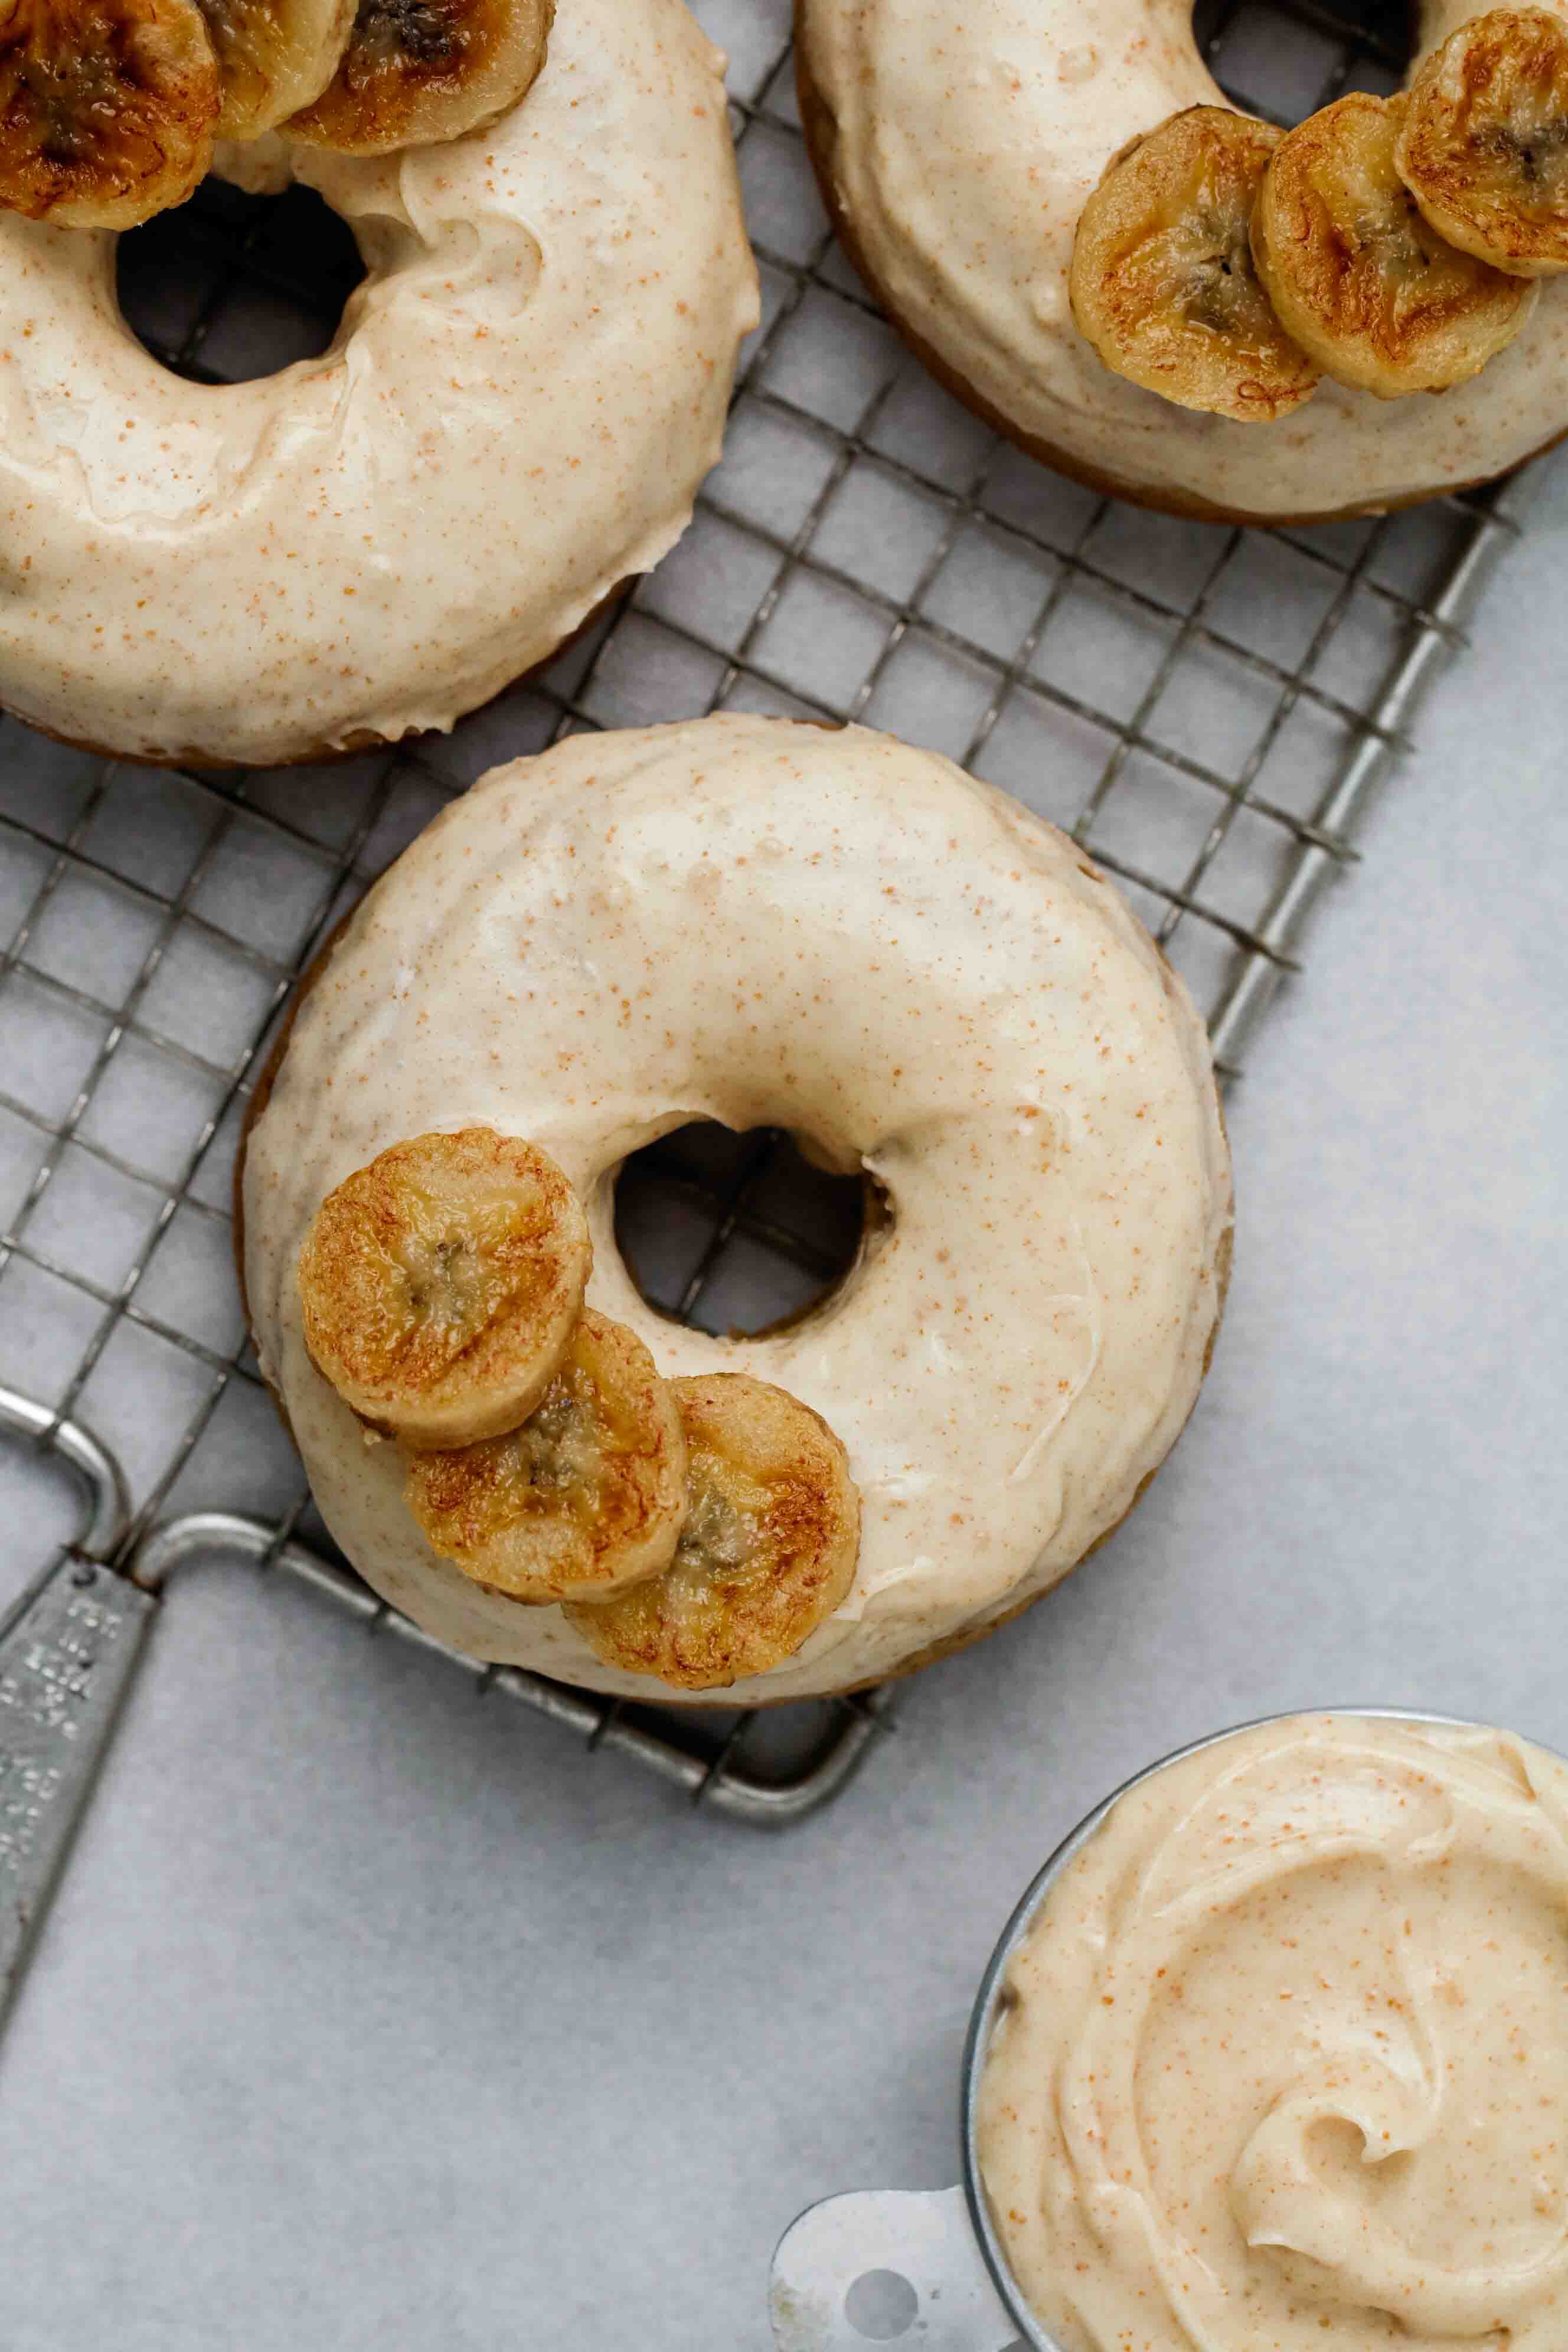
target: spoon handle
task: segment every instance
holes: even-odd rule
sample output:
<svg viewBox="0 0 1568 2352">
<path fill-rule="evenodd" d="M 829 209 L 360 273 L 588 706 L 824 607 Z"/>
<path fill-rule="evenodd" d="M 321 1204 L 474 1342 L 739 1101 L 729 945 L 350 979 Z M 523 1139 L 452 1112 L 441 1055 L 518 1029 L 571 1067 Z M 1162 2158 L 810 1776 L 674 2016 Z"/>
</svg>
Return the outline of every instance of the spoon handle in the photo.
<svg viewBox="0 0 1568 2352">
<path fill-rule="evenodd" d="M 72 1551 L 25 1599 L 0 1633 L 0 2022 L 5 2015 L 91 1790 L 157 1601 L 113 1571 Z"/>
</svg>

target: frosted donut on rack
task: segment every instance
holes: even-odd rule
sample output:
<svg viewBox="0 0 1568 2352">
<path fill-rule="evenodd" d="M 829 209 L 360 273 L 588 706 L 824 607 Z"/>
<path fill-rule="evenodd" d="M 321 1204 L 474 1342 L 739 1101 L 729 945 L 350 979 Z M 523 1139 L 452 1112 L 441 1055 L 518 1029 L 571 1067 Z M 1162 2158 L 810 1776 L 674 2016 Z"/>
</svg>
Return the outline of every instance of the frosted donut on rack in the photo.
<svg viewBox="0 0 1568 2352">
<path fill-rule="evenodd" d="M 1488 39 L 1457 43 L 1478 12 L 1465 0 L 1421 0 L 1409 102 L 1352 95 L 1317 118 L 1333 151 L 1315 175 L 1310 142 L 1290 148 L 1299 205 L 1268 248 L 1248 234 L 1250 208 L 1279 133 L 1235 114 L 1201 60 L 1183 0 L 797 0 L 797 60 L 807 140 L 840 237 L 893 320 L 948 387 L 1026 450 L 1094 487 L 1173 512 L 1216 520 L 1271 522 L 1380 511 L 1489 478 L 1551 444 L 1568 428 L 1568 288 L 1552 275 L 1568 257 L 1568 69 L 1563 6 L 1487 13 Z M 1075 274 L 1075 238 L 1110 167 L 1129 167 L 1125 192 L 1168 230 L 1173 202 L 1191 200 L 1205 278 L 1190 309 L 1189 347 L 1238 333 L 1247 360 L 1229 387 L 1153 388 L 1192 356 L 1128 350 L 1173 282 L 1169 268 L 1118 288 L 1122 304 L 1086 302 L 1084 255 Z M 1336 268 L 1367 228 L 1388 239 L 1397 341 L 1409 302 L 1427 303 L 1430 328 L 1389 367 L 1349 330 L 1369 294 L 1364 281 L 1332 289 L 1340 314 L 1313 333 L 1321 283 L 1292 308 L 1292 236 L 1328 213 L 1356 174 L 1365 186 Z M 1127 260 L 1126 213 L 1105 221 L 1100 264 Z M 1164 155 L 1136 155 L 1173 117 L 1186 122 Z M 1420 152 L 1410 134 L 1418 103 L 1430 136 Z M 1455 306 L 1467 315 L 1462 335 L 1447 333 Z"/>
<path fill-rule="evenodd" d="M 1229 1163 L 1203 1026 L 1185 991 L 1109 883 L 1065 836 L 947 761 L 879 734 L 729 716 L 624 734 L 582 735 L 490 774 L 438 818 L 370 893 L 307 991 L 247 1139 L 239 1192 L 247 1303 L 263 1370 L 286 1412 L 326 1521 L 353 1563 L 384 1598 L 462 1650 L 626 1696 L 650 1696 L 609 1639 L 589 1642 L 581 1609 L 521 1605 L 437 1553 L 409 1513 L 399 1447 L 373 1442 L 306 1346 L 299 1262 L 322 1202 L 405 1137 L 479 1128 L 526 1139 L 563 1172 L 588 1211 L 588 1308 L 635 1333 L 665 1379 L 693 1383 L 741 1371 L 797 1400 L 842 1443 L 860 1509 L 853 1580 L 795 1652 L 711 1695 L 725 1703 L 793 1698 L 859 1686 L 981 1634 L 1049 1588 L 1121 1520 L 1169 1451 L 1196 1399 L 1220 1314 L 1232 1223 Z M 805 1318 L 769 1334 L 722 1339 L 673 1324 L 642 1300 L 615 1244 L 612 1189 L 622 1160 L 658 1136 L 694 1119 L 790 1129 L 819 1161 L 870 1178 L 884 1202 L 845 1282 Z"/>
<path fill-rule="evenodd" d="M 651 567 L 682 532 L 700 478 L 717 458 L 739 341 L 757 319 L 756 277 L 742 223 L 718 54 L 678 0 L 559 0 L 542 69 L 519 103 L 462 136 L 394 152 L 335 152 L 291 133 L 219 155 L 237 176 L 274 186 L 290 174 L 317 191 L 352 227 L 368 268 L 329 351 L 264 380 L 218 387 L 179 381 L 136 343 L 118 311 L 113 231 L 0 215 L 0 499 L 8 551 L 0 586 L 0 704 L 54 734 L 121 755 L 168 762 L 275 765 L 354 750 L 451 724 L 554 651 L 625 580 Z"/>
</svg>

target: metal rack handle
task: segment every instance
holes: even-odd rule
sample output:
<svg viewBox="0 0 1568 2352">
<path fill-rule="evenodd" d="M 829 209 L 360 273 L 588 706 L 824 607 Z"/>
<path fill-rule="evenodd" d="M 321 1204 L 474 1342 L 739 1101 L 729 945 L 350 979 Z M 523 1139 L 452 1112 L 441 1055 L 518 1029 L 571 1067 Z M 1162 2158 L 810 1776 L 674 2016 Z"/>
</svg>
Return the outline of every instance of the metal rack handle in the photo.
<svg viewBox="0 0 1568 2352">
<path fill-rule="evenodd" d="M 86 1507 L 80 1533 L 0 1618 L 0 2023 L 13 1998 L 103 1759 L 157 1602 L 117 1575 L 106 1561 L 124 1538 L 129 1514 L 120 1468 L 89 1432 L 10 1390 L 0 1389 L 0 1426 L 27 1436 L 68 1465 L 85 1487 Z"/>
<path fill-rule="evenodd" d="M 130 1570 L 139 1587 L 159 1595 L 184 1561 L 205 1556 L 236 1558 L 293 1578 L 348 1614 L 446 1661 L 482 1694 L 509 1698 L 578 1734 L 592 1750 L 621 1753 L 683 1791 L 692 1805 L 756 1828 L 784 1827 L 806 1817 L 834 1797 L 863 1762 L 875 1741 L 890 1730 L 894 1699 L 887 1686 L 838 1704 L 841 1718 L 805 1766 L 784 1780 L 771 1780 L 748 1769 L 734 1754 L 739 1725 L 710 1759 L 685 1750 L 646 1723 L 627 1718 L 621 1703 L 519 1667 L 482 1665 L 378 1599 L 357 1577 L 260 1520 L 236 1513 L 208 1510 L 165 1522 L 142 1536 L 131 1557 Z"/>
</svg>

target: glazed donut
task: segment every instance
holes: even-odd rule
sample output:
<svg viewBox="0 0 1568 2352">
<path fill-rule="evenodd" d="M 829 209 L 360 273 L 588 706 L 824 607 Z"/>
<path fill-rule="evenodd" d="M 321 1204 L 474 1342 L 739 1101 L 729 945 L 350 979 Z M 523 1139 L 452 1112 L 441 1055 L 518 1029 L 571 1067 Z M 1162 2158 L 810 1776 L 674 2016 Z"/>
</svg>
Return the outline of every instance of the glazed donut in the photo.
<svg viewBox="0 0 1568 2352">
<path fill-rule="evenodd" d="M 823 192 L 844 242 L 872 291 L 945 385 L 1026 451 L 1095 488 L 1166 510 L 1227 521 L 1298 521 L 1386 509 L 1489 478 L 1550 445 L 1568 428 L 1568 283 L 1547 282 L 1521 332 L 1482 374 L 1439 397 L 1426 392 L 1393 404 L 1326 380 L 1307 405 L 1263 425 L 1179 408 L 1105 369 L 1073 321 L 1068 289 L 1075 232 L 1082 210 L 1112 155 L 1183 109 L 1226 104 L 1193 39 L 1189 0 L 797 0 L 797 58 L 804 122 Z M 1477 11 L 1467 0 L 1420 0 L 1418 64 Z"/>
<path fill-rule="evenodd" d="M 595 1254 L 588 1304 L 638 1334 L 668 1377 L 742 1370 L 801 1399 L 842 1439 L 861 1498 L 861 1549 L 849 1596 L 784 1664 L 711 1696 L 727 1704 L 791 1698 L 860 1686 L 986 1630 L 1053 1584 L 1122 1518 L 1176 1438 L 1196 1397 L 1220 1313 L 1232 1214 L 1228 1160 L 1204 1028 L 1185 991 L 1110 886 L 1065 836 L 944 760 L 872 732 L 727 716 L 646 730 L 576 737 L 490 774 L 443 814 L 368 895 L 308 992 L 247 1141 L 241 1175 L 245 1286 L 261 1366 L 286 1412 L 326 1522 L 352 1561 L 384 1598 L 462 1650 L 626 1696 L 649 1696 L 647 1681 L 601 1662 L 557 1608 L 528 1608 L 473 1582 L 427 1545 L 406 1511 L 396 1447 L 374 1444 L 306 1352 L 296 1274 L 302 1243 L 324 1198 L 401 1137 L 479 1124 L 527 1139 L 555 1160 L 586 1202 Z M 790 1128 L 825 1165 L 873 1177 L 889 1207 L 840 1288 L 798 1322 L 767 1335 L 721 1340 L 663 1318 L 639 1297 L 614 1242 L 613 1181 L 628 1153 L 698 1118 Z"/>
<path fill-rule="evenodd" d="M 550 655 L 626 578 L 651 567 L 684 530 L 700 478 L 718 456 L 738 343 L 759 315 L 717 53 L 678 0 L 561 0 L 543 70 L 523 101 L 494 125 L 447 144 L 363 159 L 268 140 L 256 169 L 275 184 L 281 157 L 351 225 L 369 269 L 328 352 L 259 382 L 196 387 L 165 372 L 128 332 L 115 300 L 115 236 L 0 216 L 0 499 L 9 544 L 0 600 L 0 703 L 47 730 L 117 754 L 172 762 L 277 765 L 445 728 Z"/>
</svg>

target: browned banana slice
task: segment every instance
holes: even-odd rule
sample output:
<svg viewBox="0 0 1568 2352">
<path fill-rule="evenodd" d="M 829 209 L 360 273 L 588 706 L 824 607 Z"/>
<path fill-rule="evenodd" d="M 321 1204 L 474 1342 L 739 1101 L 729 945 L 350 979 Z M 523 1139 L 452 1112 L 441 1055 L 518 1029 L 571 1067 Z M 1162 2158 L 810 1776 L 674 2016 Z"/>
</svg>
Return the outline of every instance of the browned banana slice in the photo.
<svg viewBox="0 0 1568 2352">
<path fill-rule="evenodd" d="M 1568 24 L 1542 8 L 1493 10 L 1465 24 L 1427 59 L 1412 88 L 1395 152 L 1396 166 L 1427 220 L 1449 244 L 1510 274 L 1532 278 L 1568 269 Z"/>
<path fill-rule="evenodd" d="M 366 154 L 448 141 L 492 121 L 524 97 L 543 65 L 555 0 L 360 0 L 354 26 L 335 77 L 316 103 L 289 121 L 289 135 L 343 152 Z"/>
<path fill-rule="evenodd" d="M 569 1606 L 566 1614 L 605 1663 L 686 1690 L 708 1689 L 764 1673 L 793 1654 L 849 1592 L 858 1551 L 859 1502 L 842 1444 L 817 1414 L 784 1391 L 742 1375 L 720 1374 L 682 1379 L 672 1383 L 687 1440 L 689 1510 L 673 1563 L 663 1574 L 600 1606 Z"/>
<path fill-rule="evenodd" d="M 458 1451 L 416 1453 L 409 1459 L 405 1486 L 407 1506 L 432 1545 L 475 1581 L 524 1602 L 545 1603 L 570 1599 L 603 1599 L 669 1566 L 684 1520 L 687 1447 L 673 1391 L 633 1331 L 585 1309 L 563 1363 L 531 1416 L 514 1432 Z"/>
<path fill-rule="evenodd" d="M 1205 106 L 1177 114 L 1115 157 L 1084 208 L 1075 237 L 1069 288 L 1074 320 L 1107 368 L 1178 404 L 1244 422 L 1270 421 L 1301 405 L 1317 387 L 1320 373 L 1283 331 L 1258 281 L 1247 239 L 1253 205 L 1279 132 L 1267 124 L 1224 109 Z"/>
<path fill-rule="evenodd" d="M 215 54 L 197 0 L 0 0 L 0 205 L 60 226 L 124 229 L 186 199 L 209 168 L 219 112 L 220 83 Z"/>
<path fill-rule="evenodd" d="M 1311 117 L 1284 137 L 1270 162 L 1253 221 L 1252 244 L 1259 273 L 1284 326 L 1328 374 L 1343 383 L 1389 399 L 1421 391 L 1439 391 L 1472 377 L 1520 332 L 1533 298 L 1531 287 L 1452 248 L 1429 226 L 1400 177 L 1394 160 L 1405 102 L 1352 92 Z"/>
<path fill-rule="evenodd" d="M 321 1205 L 301 1249 L 298 1275 L 306 1344 L 314 1363 L 356 1412 L 414 1446 L 459 1446 L 515 1428 L 534 1411 L 564 1356 L 580 1311 L 592 1255 L 583 1207 L 556 1163 L 525 1142 L 479 1126 L 454 1133 L 429 1133 L 395 1145 L 345 1180 Z"/>
<path fill-rule="evenodd" d="M 331 79 L 342 58 L 354 22 L 355 0 L 198 0 L 218 59 L 223 91 L 218 137 L 240 142 L 258 138 L 319 97 Z"/>
</svg>

